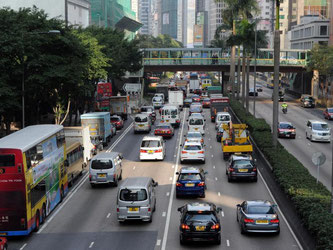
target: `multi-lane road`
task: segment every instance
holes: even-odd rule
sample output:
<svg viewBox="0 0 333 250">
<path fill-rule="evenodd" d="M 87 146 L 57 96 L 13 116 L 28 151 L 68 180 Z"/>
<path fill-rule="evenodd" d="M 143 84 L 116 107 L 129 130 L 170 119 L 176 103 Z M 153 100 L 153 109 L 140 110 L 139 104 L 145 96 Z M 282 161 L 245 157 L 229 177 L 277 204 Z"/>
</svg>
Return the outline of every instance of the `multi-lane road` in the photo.
<svg viewBox="0 0 333 250">
<path fill-rule="evenodd" d="M 238 182 L 228 183 L 225 173 L 225 162 L 222 158 L 221 145 L 216 141 L 214 125 L 209 119 L 209 112 L 205 110 L 207 122 L 205 139 L 206 151 L 206 164 L 194 163 L 185 165 L 197 165 L 204 168 L 208 172 L 206 198 L 176 199 L 175 192 L 176 171 L 182 166 L 179 162 L 179 146 L 182 142 L 187 130 L 186 119 L 188 112 L 186 108 L 182 114 L 182 124 L 179 129 L 176 129 L 174 137 L 166 141 L 166 158 L 162 161 L 139 162 L 139 150 L 141 141 L 145 134 L 134 134 L 131 121 L 127 121 L 124 129 L 117 136 L 107 150 L 111 150 L 123 153 L 123 178 L 139 176 L 151 176 L 159 183 L 157 190 L 157 208 L 154 214 L 152 223 L 135 222 L 119 224 L 116 217 L 116 197 L 117 187 L 102 186 L 92 189 L 86 175 L 73 187 L 65 199 L 51 214 L 38 233 L 34 233 L 26 237 L 10 239 L 9 245 L 10 249 L 45 249 L 49 250 L 58 249 L 70 250 L 75 249 L 133 249 L 137 250 L 158 249 L 237 249 L 297 249 L 301 248 L 298 242 L 281 213 L 280 212 L 281 230 L 280 235 L 241 235 L 236 219 L 236 204 L 249 199 L 261 199 L 274 200 L 266 184 L 260 176 L 257 183 L 251 182 Z M 176 209 L 188 202 L 198 201 L 202 200 L 212 202 L 223 209 L 220 215 L 221 219 L 222 239 L 221 245 L 195 244 L 181 246 L 179 242 L 179 213 Z"/>
<path fill-rule="evenodd" d="M 315 178 L 317 175 L 317 167 L 312 162 L 312 154 L 316 152 L 321 152 L 325 154 L 326 158 L 326 162 L 320 168 L 319 180 L 331 191 L 332 161 L 332 143 L 312 142 L 306 138 L 305 133 L 306 125 L 308 120 L 319 120 L 326 121 L 332 129 L 333 125 L 333 120 L 329 121 L 324 119 L 322 110 L 309 108 L 305 108 L 301 107 L 299 102 L 290 96 L 286 96 L 286 101 L 288 105 L 288 113 L 283 115 L 281 107 L 279 107 L 279 121 L 283 121 L 292 122 L 296 129 L 296 139 L 279 139 L 280 143 L 304 165 Z M 272 91 L 274 90 L 264 87 L 263 92 L 259 92 L 259 96 L 256 99 L 256 118 L 264 118 L 268 124 L 272 125 L 272 112 L 273 102 L 271 101 Z M 250 112 L 253 113 L 253 96 L 250 102 Z"/>
</svg>

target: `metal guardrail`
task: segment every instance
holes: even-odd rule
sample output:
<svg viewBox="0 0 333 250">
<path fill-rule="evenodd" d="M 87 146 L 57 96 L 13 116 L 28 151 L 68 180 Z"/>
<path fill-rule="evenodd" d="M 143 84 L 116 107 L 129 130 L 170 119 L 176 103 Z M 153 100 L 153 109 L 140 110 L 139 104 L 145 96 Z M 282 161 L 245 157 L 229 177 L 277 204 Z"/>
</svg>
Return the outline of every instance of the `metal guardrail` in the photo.
<svg viewBox="0 0 333 250">
<path fill-rule="evenodd" d="M 231 58 L 144 58 L 143 60 L 144 66 L 152 65 L 155 66 L 166 65 L 164 66 L 171 65 L 226 65 L 230 64 Z M 302 59 L 280 59 L 280 65 L 287 66 L 295 66 L 300 67 L 298 66 L 306 67 L 306 60 Z M 257 66 L 274 66 L 274 59 L 263 59 L 257 58 Z M 254 58 L 250 58 L 250 65 L 254 65 Z"/>
</svg>

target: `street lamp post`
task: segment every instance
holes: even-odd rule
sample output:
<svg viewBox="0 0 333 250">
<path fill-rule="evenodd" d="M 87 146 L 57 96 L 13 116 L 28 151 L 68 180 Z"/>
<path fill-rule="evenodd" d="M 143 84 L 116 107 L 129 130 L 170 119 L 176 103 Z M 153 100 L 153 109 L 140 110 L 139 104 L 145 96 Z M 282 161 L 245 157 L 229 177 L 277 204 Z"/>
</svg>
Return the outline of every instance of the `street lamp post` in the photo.
<svg viewBox="0 0 333 250">
<path fill-rule="evenodd" d="M 22 88 L 22 128 L 26 127 L 25 126 L 25 61 L 24 56 L 25 52 L 24 45 L 22 47 L 22 60 L 21 58 L 22 66 L 22 84 L 21 82 Z M 58 30 L 50 30 L 46 32 L 32 32 L 22 33 L 22 42 L 23 44 L 25 34 L 60 34 L 60 31 Z"/>
<path fill-rule="evenodd" d="M 255 58 L 254 63 L 254 91 L 253 108 L 253 115 L 255 118 L 255 107 L 256 91 L 256 72 L 257 56 L 257 26 L 255 23 L 255 49 L 254 54 Z"/>
</svg>

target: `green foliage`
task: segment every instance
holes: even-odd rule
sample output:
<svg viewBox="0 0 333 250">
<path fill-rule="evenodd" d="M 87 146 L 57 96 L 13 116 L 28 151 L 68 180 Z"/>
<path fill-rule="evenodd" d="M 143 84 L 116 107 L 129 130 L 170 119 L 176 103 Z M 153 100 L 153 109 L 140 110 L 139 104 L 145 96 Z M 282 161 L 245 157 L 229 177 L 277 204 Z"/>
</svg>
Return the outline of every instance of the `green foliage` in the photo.
<svg viewBox="0 0 333 250">
<path fill-rule="evenodd" d="M 333 72 L 333 46 L 331 46 L 315 44 L 311 51 L 309 53 L 309 57 L 307 66 L 307 70 L 309 71 L 318 70 L 321 75 L 331 75 Z"/>
<path fill-rule="evenodd" d="M 331 194 L 322 183 L 317 184 L 315 179 L 301 163 L 279 143 L 277 148 L 273 147 L 272 139 L 272 135 L 270 131 L 270 126 L 261 119 L 256 119 L 251 115 L 247 113 L 238 101 L 231 100 L 230 104 L 233 110 L 241 121 L 249 125 L 249 129 L 254 140 L 272 166 L 275 179 L 285 193 L 292 201 L 298 214 L 305 226 L 314 237 L 316 239 L 317 249 L 333 249 L 333 216 L 330 212 L 330 202 Z"/>
<path fill-rule="evenodd" d="M 169 35 L 165 34 L 161 34 L 156 37 L 149 35 L 147 35 L 137 34 L 135 39 L 138 43 L 138 46 L 141 48 L 182 48 L 183 46 L 183 44 L 181 42 L 177 41 L 174 39 Z"/>
</svg>

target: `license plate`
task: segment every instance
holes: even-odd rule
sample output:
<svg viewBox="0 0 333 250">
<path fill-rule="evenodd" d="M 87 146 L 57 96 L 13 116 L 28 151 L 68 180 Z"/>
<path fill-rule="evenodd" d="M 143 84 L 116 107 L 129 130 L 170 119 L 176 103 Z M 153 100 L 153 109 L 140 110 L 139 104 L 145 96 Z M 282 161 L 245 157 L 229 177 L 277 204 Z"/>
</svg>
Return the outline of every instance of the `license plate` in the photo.
<svg viewBox="0 0 333 250">
<path fill-rule="evenodd" d="M 205 230 L 205 226 L 196 226 L 196 231 L 204 231 Z"/>
<path fill-rule="evenodd" d="M 98 174 L 98 177 L 103 178 L 107 177 L 106 176 L 106 174 Z"/>
<path fill-rule="evenodd" d="M 195 155 L 197 153 L 190 153 L 191 155 Z"/>
<path fill-rule="evenodd" d="M 256 224 L 268 224 L 268 220 L 256 220 Z"/>
<path fill-rule="evenodd" d="M 286 134 L 286 137 L 290 137 L 290 134 Z"/>
<path fill-rule="evenodd" d="M 148 153 L 151 154 L 155 151 L 152 150 L 149 150 Z"/>
<path fill-rule="evenodd" d="M 185 186 L 188 187 L 194 187 L 196 185 L 193 183 L 186 183 Z"/>
<path fill-rule="evenodd" d="M 6 236 L 8 234 L 6 233 L 0 233 L 0 236 Z"/>
<path fill-rule="evenodd" d="M 145 125 L 138 125 L 139 127 L 143 127 Z"/>
<path fill-rule="evenodd" d="M 139 211 L 139 207 L 129 207 L 128 210 L 130 212 L 138 212 Z"/>
<path fill-rule="evenodd" d="M 169 120 L 166 120 L 166 122 L 169 122 Z"/>
<path fill-rule="evenodd" d="M 198 129 L 199 128 L 195 128 L 196 132 Z"/>
<path fill-rule="evenodd" d="M 248 169 L 238 169 L 238 172 L 248 172 Z"/>
</svg>

